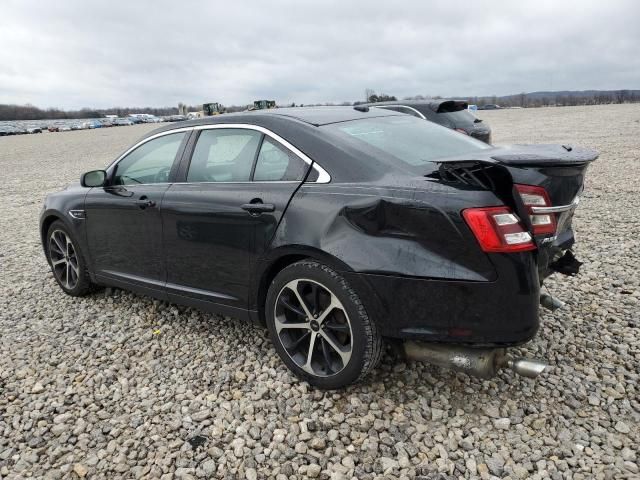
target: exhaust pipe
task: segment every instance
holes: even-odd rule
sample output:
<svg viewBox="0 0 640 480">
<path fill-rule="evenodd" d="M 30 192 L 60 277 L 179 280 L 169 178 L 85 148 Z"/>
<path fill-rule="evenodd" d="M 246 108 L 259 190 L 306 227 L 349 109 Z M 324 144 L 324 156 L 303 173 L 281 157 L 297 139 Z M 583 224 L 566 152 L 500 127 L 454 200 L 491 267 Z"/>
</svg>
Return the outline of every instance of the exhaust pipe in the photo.
<svg viewBox="0 0 640 480">
<path fill-rule="evenodd" d="M 529 378 L 535 378 L 547 367 L 545 363 L 532 359 L 509 359 L 506 355 L 506 350 L 502 348 L 494 349 L 472 348 L 456 345 L 436 344 L 412 341 L 406 341 L 403 346 L 406 359 L 430 363 L 441 367 L 458 371 L 481 378 L 488 379 L 494 377 L 501 368 L 508 367 L 516 373 Z"/>
<path fill-rule="evenodd" d="M 511 369 L 516 373 L 522 376 L 529 378 L 535 378 L 541 374 L 545 369 L 548 365 L 540 361 L 533 359 L 517 358 L 519 359 L 511 359 L 507 360 L 507 366 Z"/>
<path fill-rule="evenodd" d="M 550 295 L 545 293 L 540 293 L 540 304 L 545 308 L 549 310 L 554 311 L 564 307 L 565 303 Z"/>
</svg>

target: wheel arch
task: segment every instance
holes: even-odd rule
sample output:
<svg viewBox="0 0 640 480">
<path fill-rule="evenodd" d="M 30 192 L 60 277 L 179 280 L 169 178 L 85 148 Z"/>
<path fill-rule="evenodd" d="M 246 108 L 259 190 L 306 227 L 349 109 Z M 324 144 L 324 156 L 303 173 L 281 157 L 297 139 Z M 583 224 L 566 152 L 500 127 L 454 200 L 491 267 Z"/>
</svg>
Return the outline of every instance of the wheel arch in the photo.
<svg viewBox="0 0 640 480">
<path fill-rule="evenodd" d="M 272 252 L 267 259 L 263 260 L 263 264 L 258 273 L 257 278 L 256 290 L 257 294 L 255 307 L 258 312 L 258 320 L 262 325 L 266 325 L 265 310 L 266 297 L 271 284 L 276 275 L 287 267 L 297 262 L 304 260 L 312 260 L 322 263 L 339 272 L 352 271 L 350 267 L 342 261 L 335 257 L 317 248 L 302 246 L 288 246 L 286 247 L 280 247 Z"/>
<path fill-rule="evenodd" d="M 49 261 L 48 252 L 48 248 L 47 233 L 53 223 L 59 221 L 66 227 L 77 243 L 87 263 L 87 267 L 91 272 L 91 261 L 85 235 L 83 223 L 86 220 L 74 220 L 69 216 L 63 214 L 59 209 L 48 209 L 40 216 L 40 233 L 43 250 L 48 261 Z"/>
<path fill-rule="evenodd" d="M 47 212 L 42 218 L 40 225 L 40 231 L 41 241 L 45 254 L 49 253 L 48 252 L 47 247 L 47 242 L 46 238 L 48 230 L 55 221 L 59 220 L 65 223 L 64 219 L 59 213 L 55 212 Z M 48 255 L 47 258 L 48 261 Z"/>
</svg>

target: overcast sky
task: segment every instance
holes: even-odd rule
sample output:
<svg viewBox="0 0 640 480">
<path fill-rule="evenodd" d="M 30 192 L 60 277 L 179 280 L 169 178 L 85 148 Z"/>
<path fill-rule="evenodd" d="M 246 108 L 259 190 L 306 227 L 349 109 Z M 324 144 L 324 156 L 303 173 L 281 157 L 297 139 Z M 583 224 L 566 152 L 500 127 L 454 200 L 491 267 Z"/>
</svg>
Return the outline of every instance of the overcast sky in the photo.
<svg viewBox="0 0 640 480">
<path fill-rule="evenodd" d="M 260 98 L 307 103 L 363 100 L 365 88 L 402 97 L 410 95 L 500 95 L 526 91 L 640 88 L 640 2 L 632 0 L 530 1 L 376 1 L 251 1 L 81 0 L 47 1 L 3 0 L 0 9 L 0 102 L 66 108 L 124 106 L 167 106 L 218 101 L 226 105 L 246 104 Z"/>
</svg>

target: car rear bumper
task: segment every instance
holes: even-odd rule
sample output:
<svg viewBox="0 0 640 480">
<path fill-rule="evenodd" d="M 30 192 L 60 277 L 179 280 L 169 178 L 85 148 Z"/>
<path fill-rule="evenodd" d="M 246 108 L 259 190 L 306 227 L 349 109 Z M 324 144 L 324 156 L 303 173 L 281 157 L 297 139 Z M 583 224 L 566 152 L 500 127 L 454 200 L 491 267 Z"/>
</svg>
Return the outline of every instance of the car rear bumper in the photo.
<svg viewBox="0 0 640 480">
<path fill-rule="evenodd" d="M 478 346 L 508 346 L 521 344 L 530 340 L 537 332 L 539 325 L 538 315 L 540 287 L 534 254 L 526 252 L 517 254 L 496 254 L 491 256 L 498 272 L 498 280 L 491 282 L 454 281 L 372 274 L 345 273 L 346 277 L 358 292 L 370 316 L 374 318 L 383 336 L 401 339 L 412 339 L 433 342 L 445 342 Z"/>
</svg>

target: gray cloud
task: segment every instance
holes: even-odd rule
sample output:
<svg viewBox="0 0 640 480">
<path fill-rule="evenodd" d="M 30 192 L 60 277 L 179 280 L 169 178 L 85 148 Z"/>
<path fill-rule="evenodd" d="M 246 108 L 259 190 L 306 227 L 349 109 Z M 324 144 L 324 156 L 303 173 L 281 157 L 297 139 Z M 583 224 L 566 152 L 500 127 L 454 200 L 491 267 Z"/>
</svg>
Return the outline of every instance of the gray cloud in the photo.
<svg viewBox="0 0 640 480">
<path fill-rule="evenodd" d="M 0 103 L 30 103 L 45 107 L 78 108 L 88 106 L 102 107 L 122 105 L 157 106 L 218 101 L 227 104 L 244 104 L 262 98 L 309 103 L 361 99 L 365 88 L 400 96 L 419 94 L 462 95 L 496 95 L 536 90 L 640 88 L 640 27 L 640 3 L 633 1 L 485 1 L 481 2 L 457 1 L 352 2 L 327 0 L 313 4 L 297 1 L 178 2 L 162 0 L 90 2 L 75 0 L 60 2 L 4 0 L 0 20 Z"/>
</svg>

